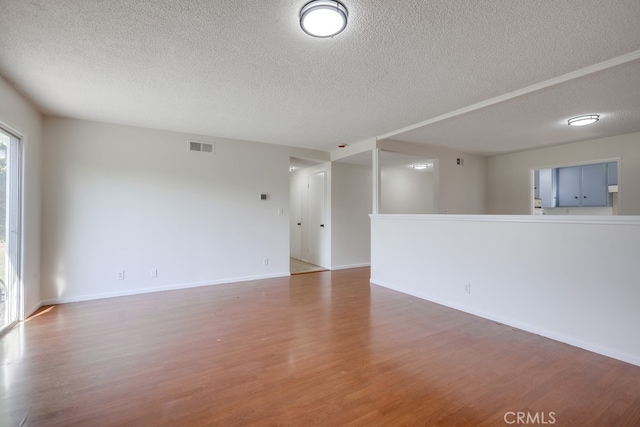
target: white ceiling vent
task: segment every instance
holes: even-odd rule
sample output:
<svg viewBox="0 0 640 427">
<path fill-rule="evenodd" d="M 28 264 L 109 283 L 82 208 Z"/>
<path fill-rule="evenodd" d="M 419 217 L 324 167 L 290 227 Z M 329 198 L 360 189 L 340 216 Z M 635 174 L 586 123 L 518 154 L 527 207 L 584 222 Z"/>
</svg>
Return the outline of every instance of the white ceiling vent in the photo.
<svg viewBox="0 0 640 427">
<path fill-rule="evenodd" d="M 214 152 L 213 147 L 213 143 L 202 142 L 191 140 L 189 142 L 189 147 L 190 151 L 204 152 L 208 153 L 212 153 Z"/>
</svg>

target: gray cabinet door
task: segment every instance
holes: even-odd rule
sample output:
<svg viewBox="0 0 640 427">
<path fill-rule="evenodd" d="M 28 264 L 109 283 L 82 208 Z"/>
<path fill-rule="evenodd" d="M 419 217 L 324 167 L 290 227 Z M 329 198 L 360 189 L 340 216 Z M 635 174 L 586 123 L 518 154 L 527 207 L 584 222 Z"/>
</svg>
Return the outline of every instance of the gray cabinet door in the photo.
<svg viewBox="0 0 640 427">
<path fill-rule="evenodd" d="M 607 170 L 605 163 L 586 165 L 581 167 L 581 206 L 607 206 Z"/>
<path fill-rule="evenodd" d="M 580 165 L 575 167 L 568 167 L 558 168 L 557 188 L 558 206 L 565 207 L 572 207 L 581 206 L 581 193 L 580 189 L 581 173 L 581 169 Z"/>
<path fill-rule="evenodd" d="M 541 169 L 538 171 L 539 183 L 538 181 L 539 191 L 539 198 L 541 199 L 542 207 L 545 208 L 551 208 L 556 207 L 556 203 L 555 188 L 556 184 L 555 176 L 556 170 L 548 168 L 546 169 Z"/>
</svg>

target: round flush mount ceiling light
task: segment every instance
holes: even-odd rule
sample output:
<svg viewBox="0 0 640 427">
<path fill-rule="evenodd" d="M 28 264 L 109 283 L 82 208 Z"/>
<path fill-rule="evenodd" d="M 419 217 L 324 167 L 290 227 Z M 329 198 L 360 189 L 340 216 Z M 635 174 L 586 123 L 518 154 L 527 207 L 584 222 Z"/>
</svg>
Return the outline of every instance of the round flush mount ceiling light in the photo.
<svg viewBox="0 0 640 427">
<path fill-rule="evenodd" d="M 305 5 L 300 12 L 300 24 L 303 31 L 308 34 L 315 37 L 322 38 L 332 37 L 338 34 L 344 30 L 347 24 L 348 12 L 345 6 L 341 3 L 337 1 L 321 0 L 313 0 Z"/>
<path fill-rule="evenodd" d="M 588 125 L 594 123 L 598 121 L 600 116 L 598 115 L 582 115 L 584 116 L 579 116 L 568 119 L 568 125 L 573 126 L 583 126 Z"/>
</svg>

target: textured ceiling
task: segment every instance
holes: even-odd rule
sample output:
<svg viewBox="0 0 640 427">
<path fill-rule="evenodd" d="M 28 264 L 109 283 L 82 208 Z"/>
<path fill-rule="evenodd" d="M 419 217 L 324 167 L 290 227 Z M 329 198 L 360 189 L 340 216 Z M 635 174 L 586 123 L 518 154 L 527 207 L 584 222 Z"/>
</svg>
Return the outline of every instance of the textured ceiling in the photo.
<svg viewBox="0 0 640 427">
<path fill-rule="evenodd" d="M 640 49 L 640 0 L 591 1 L 587 0 L 387 0 L 383 1 L 343 0 L 350 13 L 348 29 L 332 39 L 315 39 L 303 33 L 298 24 L 298 12 L 307 0 L 224 1 L 212 0 L 109 0 L 0 0 L 0 74 L 47 114 L 325 150 L 383 135 Z M 482 110 L 427 126 L 422 135 L 418 129 L 407 134 L 406 140 L 454 146 L 472 151 L 490 153 L 577 140 L 562 127 L 551 128 L 552 113 L 566 114 L 573 103 L 577 110 L 601 107 L 579 91 L 580 81 L 572 81 L 509 101 L 515 105 L 502 107 L 515 122 L 523 117 L 518 111 L 538 114 L 521 136 L 513 126 L 505 127 L 504 115 L 488 112 L 489 122 L 472 118 Z M 617 129 L 634 129 L 628 122 L 640 122 L 637 109 L 626 111 L 614 96 L 605 93 L 607 113 L 615 114 Z M 637 85 L 638 67 L 613 72 Z M 599 86 L 599 78 L 612 79 L 608 71 L 584 77 Z M 608 85 L 624 92 L 631 83 L 616 79 Z M 530 102 L 553 102 L 554 110 L 526 105 Z M 537 119 L 547 130 L 536 134 Z M 570 94 L 569 98 L 551 93 L 557 89 Z"/>
<path fill-rule="evenodd" d="M 559 144 L 635 132 L 640 132 L 640 59 L 632 62 L 563 83 L 553 87 L 540 90 L 492 105 L 395 135 L 392 139 L 451 147 L 463 151 L 486 154 L 523 150 L 533 147 Z M 573 116 L 595 113 L 600 114 L 600 121 L 592 125 L 581 127 L 569 127 L 566 121 Z"/>
</svg>

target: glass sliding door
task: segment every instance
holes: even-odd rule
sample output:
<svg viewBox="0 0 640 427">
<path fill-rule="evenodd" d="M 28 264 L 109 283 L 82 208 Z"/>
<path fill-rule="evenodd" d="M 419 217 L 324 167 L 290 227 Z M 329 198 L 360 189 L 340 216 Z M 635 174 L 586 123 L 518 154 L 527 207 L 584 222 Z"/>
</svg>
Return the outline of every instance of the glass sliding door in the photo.
<svg viewBox="0 0 640 427">
<path fill-rule="evenodd" d="M 0 332 L 9 327 L 20 318 L 21 300 L 20 274 L 21 208 L 21 146 L 20 139 L 6 130 L 0 128 Z"/>
</svg>

